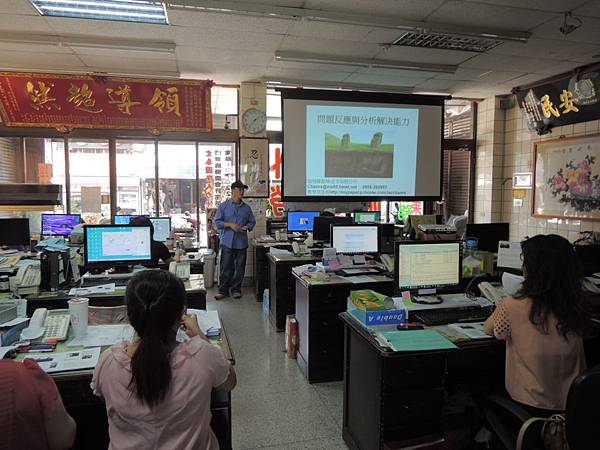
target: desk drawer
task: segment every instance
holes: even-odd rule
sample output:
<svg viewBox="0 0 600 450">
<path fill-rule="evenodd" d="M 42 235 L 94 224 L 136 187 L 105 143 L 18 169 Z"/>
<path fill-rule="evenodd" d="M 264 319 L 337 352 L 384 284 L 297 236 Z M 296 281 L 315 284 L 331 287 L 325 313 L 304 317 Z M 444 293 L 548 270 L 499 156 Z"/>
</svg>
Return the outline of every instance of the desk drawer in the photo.
<svg viewBox="0 0 600 450">
<path fill-rule="evenodd" d="M 309 365 L 312 367 L 331 367 L 339 365 L 341 367 L 343 360 L 343 352 L 344 348 L 343 343 L 343 336 L 339 339 L 333 339 L 324 336 L 310 339 L 309 344 Z"/>
<path fill-rule="evenodd" d="M 407 356 L 383 359 L 385 377 L 383 381 L 383 388 L 384 392 L 397 391 L 400 386 L 403 389 L 409 387 L 437 387 L 443 385 L 443 378 L 445 370 L 445 357 L 440 354 L 434 354 L 430 355 L 423 355 Z"/>
<path fill-rule="evenodd" d="M 338 313 L 341 312 L 346 311 L 348 294 L 349 294 L 348 289 L 337 287 L 330 287 L 323 289 L 312 289 L 310 295 L 310 306 L 311 312 L 319 312 L 334 311 Z"/>
<path fill-rule="evenodd" d="M 311 338 L 319 336 L 338 337 L 341 341 L 343 338 L 343 324 L 338 315 L 340 313 L 336 311 L 332 312 L 316 313 L 310 315 L 309 322 L 310 329 L 308 334 Z"/>
<path fill-rule="evenodd" d="M 387 426 L 397 426 L 410 423 L 435 422 L 440 420 L 443 400 L 443 388 L 403 390 L 392 394 L 384 394 L 382 401 L 382 425 Z"/>
</svg>

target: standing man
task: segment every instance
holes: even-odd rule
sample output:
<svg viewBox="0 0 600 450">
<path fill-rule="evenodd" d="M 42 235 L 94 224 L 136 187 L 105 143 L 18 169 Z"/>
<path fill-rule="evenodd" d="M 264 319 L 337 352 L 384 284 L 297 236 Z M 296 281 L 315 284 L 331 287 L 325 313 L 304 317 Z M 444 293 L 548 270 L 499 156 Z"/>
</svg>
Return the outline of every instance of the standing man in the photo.
<svg viewBox="0 0 600 450">
<path fill-rule="evenodd" d="M 248 246 L 247 232 L 254 228 L 256 221 L 250 207 L 242 200 L 244 192 L 248 187 L 237 179 L 231 186 L 231 198 L 219 205 L 215 219 L 215 224 L 220 233 L 221 240 L 220 244 L 221 258 L 220 269 L 219 290 L 214 299 L 219 300 L 227 296 L 231 292 L 233 298 L 241 298 L 241 286 L 244 276 L 246 257 L 246 250 Z"/>
</svg>

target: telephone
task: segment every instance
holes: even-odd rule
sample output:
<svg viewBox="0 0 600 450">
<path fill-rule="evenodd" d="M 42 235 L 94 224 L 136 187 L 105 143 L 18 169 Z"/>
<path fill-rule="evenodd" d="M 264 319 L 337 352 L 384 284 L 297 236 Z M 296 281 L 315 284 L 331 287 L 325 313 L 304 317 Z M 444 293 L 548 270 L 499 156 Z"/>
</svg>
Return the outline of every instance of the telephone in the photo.
<svg viewBox="0 0 600 450">
<path fill-rule="evenodd" d="M 39 286 L 41 279 L 41 271 L 39 266 L 31 264 L 20 266 L 16 275 L 15 280 L 15 284 L 19 287 L 26 287 Z"/>
<path fill-rule="evenodd" d="M 190 278 L 191 266 L 189 262 L 178 262 L 172 261 L 169 265 L 169 271 L 174 274 L 181 279 L 185 280 Z"/>
<path fill-rule="evenodd" d="M 314 243 L 313 237 L 313 233 L 311 232 L 309 232 L 307 238 L 305 239 L 304 244 L 308 247 L 312 247 Z"/>
<path fill-rule="evenodd" d="M 496 283 L 496 286 L 486 281 L 479 283 L 478 287 L 480 288 L 481 294 L 491 301 L 495 304 L 501 302 L 503 298 L 508 296 L 500 283 Z"/>
<path fill-rule="evenodd" d="M 21 335 L 21 339 L 26 340 L 34 340 L 43 336 L 43 340 L 47 342 L 52 341 L 58 341 L 65 340 L 68 335 L 68 331 L 70 320 L 70 314 L 63 311 L 53 311 L 49 312 L 46 308 L 37 308 L 31 318 L 28 327 L 22 330 Z"/>
<path fill-rule="evenodd" d="M 394 257 L 388 254 L 381 254 L 380 257 L 381 261 L 385 266 L 388 272 L 393 273 L 394 271 Z"/>
<path fill-rule="evenodd" d="M 307 245 L 304 243 L 300 243 L 295 241 L 293 242 L 292 243 L 292 248 L 294 255 L 299 256 L 304 254 L 308 254 L 309 252 Z"/>
</svg>

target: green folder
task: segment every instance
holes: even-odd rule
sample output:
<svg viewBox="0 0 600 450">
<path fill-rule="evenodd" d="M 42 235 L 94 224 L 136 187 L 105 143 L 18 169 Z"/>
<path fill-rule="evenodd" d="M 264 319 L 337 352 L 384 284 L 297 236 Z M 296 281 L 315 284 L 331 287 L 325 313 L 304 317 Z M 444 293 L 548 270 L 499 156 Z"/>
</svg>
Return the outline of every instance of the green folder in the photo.
<svg viewBox="0 0 600 450">
<path fill-rule="evenodd" d="M 387 332 L 381 333 L 390 344 L 391 348 L 395 351 L 415 351 L 432 350 L 449 349 L 458 348 L 453 343 L 440 334 L 435 330 L 425 329 L 427 330 L 417 330 L 403 331 Z"/>
</svg>

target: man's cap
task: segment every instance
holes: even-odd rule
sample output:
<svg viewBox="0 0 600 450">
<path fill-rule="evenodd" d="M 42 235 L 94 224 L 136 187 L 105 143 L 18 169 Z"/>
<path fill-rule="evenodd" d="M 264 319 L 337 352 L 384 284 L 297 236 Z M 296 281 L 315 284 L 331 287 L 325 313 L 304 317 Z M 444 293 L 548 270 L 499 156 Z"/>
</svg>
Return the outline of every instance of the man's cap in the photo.
<svg viewBox="0 0 600 450">
<path fill-rule="evenodd" d="M 247 188 L 249 187 L 239 180 L 236 180 L 235 182 L 231 184 L 231 189 L 237 188 L 244 189 L 249 189 Z"/>
</svg>

